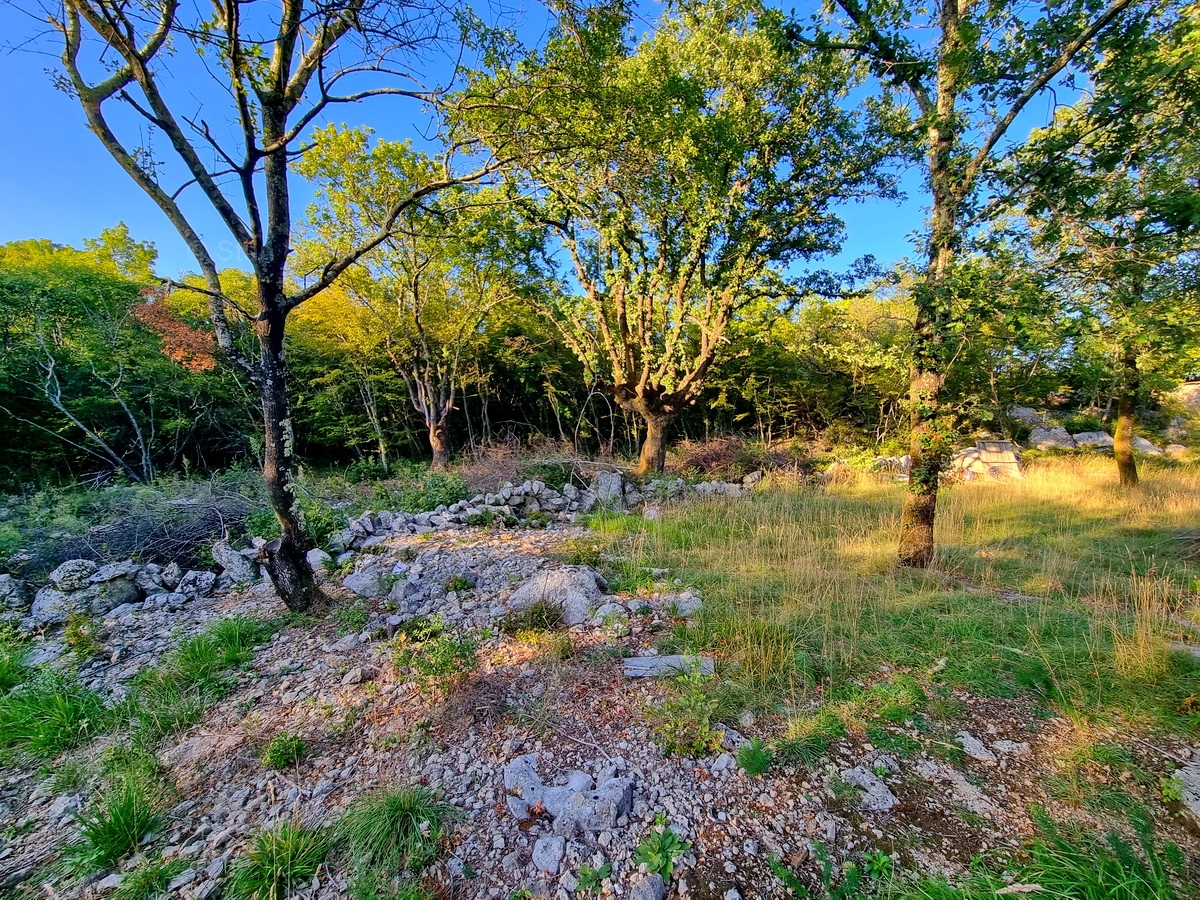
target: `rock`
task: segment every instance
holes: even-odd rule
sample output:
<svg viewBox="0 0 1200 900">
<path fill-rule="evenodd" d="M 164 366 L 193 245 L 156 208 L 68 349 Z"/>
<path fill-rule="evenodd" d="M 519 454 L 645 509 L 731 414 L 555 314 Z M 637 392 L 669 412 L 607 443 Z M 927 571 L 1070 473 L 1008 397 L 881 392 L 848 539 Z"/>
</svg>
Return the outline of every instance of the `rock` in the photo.
<svg viewBox="0 0 1200 900">
<path fill-rule="evenodd" d="M 1045 419 L 1045 415 L 1032 408 L 1018 406 L 1014 406 L 1009 409 L 1009 417 L 1014 421 L 1026 425 L 1035 426 L 1043 423 Z"/>
<path fill-rule="evenodd" d="M 1040 425 L 1033 428 L 1029 435 L 1028 442 L 1030 446 L 1042 450 L 1054 448 L 1071 449 L 1076 447 L 1075 441 L 1063 426 L 1046 426 Z"/>
<path fill-rule="evenodd" d="M 75 559 L 64 562 L 50 573 L 49 580 L 60 591 L 67 592 L 85 589 L 88 585 L 88 578 L 97 571 L 97 564 L 91 560 L 81 559 Z"/>
<path fill-rule="evenodd" d="M 624 660 L 624 673 L 626 677 L 651 677 L 674 676 L 696 672 L 706 677 L 715 673 L 713 657 L 704 656 L 664 655 L 661 656 L 631 657 Z"/>
<path fill-rule="evenodd" d="M 148 595 L 162 593 L 164 586 L 161 574 L 163 569 L 156 564 L 151 563 L 144 566 L 135 577 L 135 583 L 142 592 Z"/>
<path fill-rule="evenodd" d="M 141 567 L 130 559 L 101 566 L 87 579 L 90 584 L 101 584 L 121 578 L 135 579 Z"/>
<path fill-rule="evenodd" d="M 607 586 L 597 572 L 586 566 L 569 566 L 556 569 L 544 570 L 535 573 L 515 590 L 509 598 L 508 605 L 515 611 L 522 611 L 541 603 L 547 603 L 559 609 L 562 613 L 563 622 L 568 626 L 582 624 L 591 617 L 600 597 Z"/>
<path fill-rule="evenodd" d="M 348 671 L 341 681 L 342 686 L 355 685 L 370 681 L 377 677 L 378 671 L 372 667 L 356 666 Z"/>
<path fill-rule="evenodd" d="M 1177 770 L 1173 776 L 1181 786 L 1180 797 L 1180 802 L 1196 821 L 1200 823 L 1200 762 L 1194 762 Z"/>
<path fill-rule="evenodd" d="M 545 835 L 537 840 L 532 851 L 532 862 L 538 869 L 551 875 L 557 874 L 561 862 L 565 854 L 566 842 L 563 837 L 556 835 Z"/>
<path fill-rule="evenodd" d="M 1031 745 L 1027 742 L 1016 742 L 1001 739 L 991 742 L 992 748 L 999 753 L 1013 756 L 1018 758 L 1029 756 L 1031 752 Z"/>
<path fill-rule="evenodd" d="M 87 592 L 90 596 L 89 603 L 92 614 L 101 616 L 120 606 L 137 602 L 141 599 L 142 593 L 133 579 L 128 577 L 119 577 L 94 586 Z"/>
<path fill-rule="evenodd" d="M 1187 455 L 1188 451 L 1187 447 L 1181 444 L 1175 443 L 1167 445 L 1164 449 L 1164 453 L 1168 456 L 1175 459 L 1180 459 Z"/>
<path fill-rule="evenodd" d="M 226 541 L 218 541 L 212 545 L 212 555 L 214 560 L 223 570 L 223 574 L 234 584 L 250 585 L 258 581 L 258 571 L 255 565 Z"/>
<path fill-rule="evenodd" d="M 978 761 L 988 764 L 994 764 L 997 756 L 990 750 L 977 738 L 969 732 L 961 731 L 957 733 L 956 738 L 967 755 Z"/>
<path fill-rule="evenodd" d="M 739 750 L 743 747 L 751 745 L 751 741 L 745 737 L 738 731 L 726 725 L 718 724 L 718 728 L 722 729 L 722 741 L 721 745 L 723 749 L 731 752 Z"/>
<path fill-rule="evenodd" d="M 1142 436 L 1134 435 L 1132 442 L 1134 450 L 1152 455 L 1163 455 L 1163 450 Z"/>
<path fill-rule="evenodd" d="M 666 893 L 666 885 L 661 875 L 655 873 L 644 876 L 633 884 L 629 896 L 631 900 L 664 900 Z"/>
<path fill-rule="evenodd" d="M 1099 431 L 1093 432 L 1082 432 L 1071 436 L 1078 446 L 1093 446 L 1103 448 L 1111 448 L 1114 444 L 1113 438 L 1105 432 Z"/>
<path fill-rule="evenodd" d="M 377 573 L 369 572 L 356 572 L 346 576 L 343 580 L 343 585 L 358 595 L 369 598 L 381 595 L 385 592 L 384 586 Z"/>
<path fill-rule="evenodd" d="M 172 562 L 163 568 L 160 574 L 161 583 L 169 590 L 174 590 L 179 586 L 182 576 L 182 571 L 178 563 Z"/>
<path fill-rule="evenodd" d="M 899 801 L 882 780 L 872 772 L 860 766 L 841 770 L 840 775 L 847 782 L 861 789 L 863 794 L 859 802 L 860 808 L 867 811 L 883 812 L 892 809 Z"/>
<path fill-rule="evenodd" d="M 625 607 L 617 603 L 604 603 L 595 610 L 593 617 L 593 621 L 600 625 L 604 625 L 622 621 L 628 617 L 628 612 Z"/>
<path fill-rule="evenodd" d="M 10 574 L 0 574 L 0 608 L 5 608 L 17 610 L 23 610 L 29 605 L 28 592 L 26 582 Z"/>
<path fill-rule="evenodd" d="M 81 600 L 86 600 L 86 592 L 77 590 L 67 593 L 47 585 L 35 594 L 30 612 L 30 618 L 35 627 L 64 624 L 70 613 L 81 611 Z"/>
<path fill-rule="evenodd" d="M 47 665 L 62 657 L 67 651 L 65 644 L 59 641 L 47 641 L 31 648 L 25 655 L 23 659 L 23 664 L 32 668 Z"/>
<path fill-rule="evenodd" d="M 596 473 L 592 483 L 592 489 L 596 499 L 596 503 L 604 507 L 623 508 L 625 504 L 625 489 L 626 485 L 624 473 L 619 472 L 601 471 Z"/>
<path fill-rule="evenodd" d="M 105 892 L 114 890 L 119 887 L 124 880 L 124 875 L 117 873 L 111 873 L 92 886 L 92 889 L 99 892 Z"/>
<path fill-rule="evenodd" d="M 689 589 L 668 602 L 668 608 L 676 616 L 683 618 L 691 617 L 699 611 L 702 605 L 702 601 L 695 589 Z"/>
<path fill-rule="evenodd" d="M 217 576 L 213 572 L 198 570 L 190 570 L 179 579 L 177 586 L 177 591 L 192 599 L 209 595 L 216 584 Z M 167 580 L 164 576 L 164 585 Z"/>
<path fill-rule="evenodd" d="M 307 552 L 306 558 L 310 567 L 315 572 L 325 568 L 332 558 L 329 553 L 319 548 L 313 548 Z"/>
<path fill-rule="evenodd" d="M 761 469 L 752 471 L 744 476 L 741 481 L 743 488 L 749 489 L 761 482 L 765 474 Z"/>
<path fill-rule="evenodd" d="M 571 772 L 565 786 L 547 786 L 540 780 L 535 767 L 538 754 L 527 754 L 511 760 L 504 770 L 504 786 L 510 794 L 506 805 L 514 816 L 522 821 L 530 816 L 530 810 L 539 806 L 554 819 L 553 832 L 563 838 L 572 838 L 579 830 L 592 833 L 607 831 L 617 827 L 620 819 L 630 813 L 633 795 L 633 777 L 616 775 L 617 763 L 624 765 L 624 760 L 613 760 L 608 769 L 598 773 L 599 784 L 592 790 L 592 777 L 584 772 Z"/>
</svg>

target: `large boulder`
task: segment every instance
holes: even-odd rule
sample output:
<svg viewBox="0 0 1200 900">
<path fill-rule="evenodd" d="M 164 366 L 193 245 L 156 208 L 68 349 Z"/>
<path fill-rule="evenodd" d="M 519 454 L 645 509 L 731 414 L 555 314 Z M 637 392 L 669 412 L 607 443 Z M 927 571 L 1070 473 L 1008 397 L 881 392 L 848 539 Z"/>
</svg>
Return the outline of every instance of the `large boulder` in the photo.
<svg viewBox="0 0 1200 900">
<path fill-rule="evenodd" d="M 1014 421 L 1023 424 L 1032 426 L 1042 424 L 1045 419 L 1045 415 L 1032 408 L 1019 406 L 1012 406 L 1009 411 L 1009 417 Z"/>
<path fill-rule="evenodd" d="M 509 598 L 508 605 L 515 611 L 523 611 L 543 602 L 561 611 L 563 622 L 568 625 L 582 624 L 591 618 L 608 586 L 599 573 L 587 566 L 567 566 L 559 568 L 543 570 L 535 573 L 515 590 Z"/>
<path fill-rule="evenodd" d="M 1071 436 L 1078 446 L 1092 446 L 1102 448 L 1112 448 L 1114 444 L 1113 438 L 1105 432 L 1101 431 L 1096 431 L 1092 432 L 1082 432 Z"/>
<path fill-rule="evenodd" d="M 1163 455 L 1163 450 L 1144 437 L 1135 435 L 1132 442 L 1134 450 L 1151 455 Z"/>
<path fill-rule="evenodd" d="M 626 488 L 625 477 L 622 472 L 598 471 L 594 477 L 592 489 L 598 504 L 603 507 L 611 507 L 620 508 L 624 505 Z"/>
<path fill-rule="evenodd" d="M 216 584 L 217 578 L 216 574 L 212 572 L 199 570 L 189 570 L 179 580 L 176 588 L 176 592 L 184 595 L 191 599 L 195 599 L 211 594 Z"/>
<path fill-rule="evenodd" d="M 81 611 L 88 601 L 87 591 L 80 590 L 65 592 L 51 586 L 45 586 L 35 594 L 30 612 L 30 621 L 35 628 L 62 624 L 66 622 L 69 614 Z"/>
<path fill-rule="evenodd" d="M 66 592 L 84 589 L 89 584 L 88 580 L 97 570 L 98 566 L 94 561 L 83 559 L 72 559 L 64 562 L 50 573 L 49 579 L 53 586 L 60 591 Z"/>
<path fill-rule="evenodd" d="M 1032 429 L 1028 438 L 1029 445 L 1040 450 L 1056 448 L 1065 449 L 1072 449 L 1076 447 L 1076 441 L 1063 426 L 1055 426 L 1037 426 Z"/>
<path fill-rule="evenodd" d="M 21 610 L 25 609 L 29 604 L 27 585 L 24 581 L 10 574 L 0 574 L 0 609 Z"/>
<path fill-rule="evenodd" d="M 122 605 L 139 601 L 142 596 L 142 592 L 132 577 L 116 577 L 93 585 L 85 592 L 88 596 L 88 606 L 93 615 L 101 616 Z"/>
<path fill-rule="evenodd" d="M 217 541 L 212 547 L 212 555 L 215 562 L 222 567 L 224 577 L 232 584 L 250 585 L 258 581 L 258 574 L 257 567 L 239 551 L 234 549 L 231 544 L 225 541 Z"/>
<path fill-rule="evenodd" d="M 368 571 L 350 573 L 343 580 L 343 585 L 350 590 L 363 597 L 372 598 L 383 594 L 388 590 L 377 571 Z"/>
</svg>

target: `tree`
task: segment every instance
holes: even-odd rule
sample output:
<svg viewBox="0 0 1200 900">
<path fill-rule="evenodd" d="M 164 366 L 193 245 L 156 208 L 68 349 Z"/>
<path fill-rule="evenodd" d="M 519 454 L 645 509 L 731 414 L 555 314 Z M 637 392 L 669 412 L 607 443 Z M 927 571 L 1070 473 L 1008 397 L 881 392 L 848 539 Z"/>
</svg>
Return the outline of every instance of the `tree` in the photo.
<svg viewBox="0 0 1200 900">
<path fill-rule="evenodd" d="M 382 94 L 428 98 L 412 89 L 417 53 L 439 39 L 440 18 L 422 6 L 366 0 L 279 0 L 275 15 L 234 2 L 219 2 L 208 12 L 170 0 L 65 0 L 62 15 L 49 19 L 63 37 L 63 87 L 80 101 L 91 131 L 134 182 L 153 200 L 184 240 L 199 265 L 216 338 L 224 354 L 257 388 L 263 416 L 263 476 L 283 537 L 267 545 L 265 563 L 280 599 L 292 610 L 316 610 L 326 604 L 304 555 L 312 545 L 295 490 L 296 451 L 286 378 L 284 338 L 288 314 L 332 284 L 353 262 L 392 236 L 404 211 L 445 187 L 482 174 L 456 175 L 448 157 L 439 172 L 395 201 L 361 243 L 329 255 L 313 278 L 299 288 L 290 288 L 286 273 L 292 240 L 290 172 L 314 121 L 331 108 Z M 192 186 L 200 191 L 248 259 L 254 274 L 255 306 L 249 309 L 229 296 L 208 246 L 182 204 L 181 195 Z M 196 108 L 192 84 L 177 97 L 170 93 L 189 65 L 202 66 L 215 82 L 212 96 L 229 98 L 228 123 L 182 111 Z M 254 325 L 258 348 L 254 358 L 240 353 L 228 316 L 242 316 Z M 132 141 L 147 128 L 164 135 L 172 156 L 165 162 Z M 188 46 L 203 58 L 203 62 L 178 56 Z M 114 104 L 129 114 L 112 116 Z M 236 136 L 225 142 L 226 124 Z M 167 187 L 168 177 L 176 177 L 178 187 Z"/>
<path fill-rule="evenodd" d="M 405 210 L 390 238 L 343 273 L 338 283 L 357 314 L 365 312 L 371 323 L 369 334 L 403 380 L 412 406 L 424 423 L 435 469 L 444 469 L 450 460 L 449 421 L 458 399 L 466 366 L 482 341 L 482 329 L 490 313 L 499 306 L 533 294 L 544 279 L 536 264 L 541 248 L 540 235 L 515 221 L 508 203 L 492 192 L 456 187 Z M 302 258 L 319 248 L 353 246 L 374 228 L 381 215 L 397 200 L 436 175 L 439 165 L 407 144 L 381 141 L 370 147 L 370 131 L 331 128 L 318 133 L 316 145 L 299 168 L 318 185 L 317 199 L 310 211 L 310 237 L 302 244 Z"/>
<path fill-rule="evenodd" d="M 516 158 L 507 173 L 530 218 L 552 229 L 569 260 L 572 287 L 546 310 L 592 378 L 611 384 L 618 405 L 642 419 L 645 434 L 636 471 L 642 475 L 663 469 L 668 429 L 683 410 L 695 403 L 714 364 L 723 353 L 730 323 L 744 303 L 782 293 L 781 270 L 839 247 L 842 230 L 834 205 L 885 185 L 879 162 L 888 144 L 864 128 L 863 116 L 846 109 L 854 80 L 851 68 L 831 53 L 797 50 L 786 41 L 783 17 L 749 0 L 739 3 L 698 3 L 672 8 L 651 35 L 637 43 L 629 37 L 630 10 L 612 5 L 564 15 L 545 49 L 504 70 L 476 78 L 459 106 L 465 132 L 483 137 L 496 154 Z"/>
<path fill-rule="evenodd" d="M 1200 324 L 1193 313 L 1198 287 L 1194 265 L 1185 264 L 1186 255 L 1200 252 L 1200 156 L 1193 133 L 1173 127 L 1179 108 L 1147 94 L 1144 85 L 1131 85 L 1119 57 L 1099 72 L 1097 98 L 1060 111 L 1052 126 L 1034 135 L 1013 172 L 1036 241 L 1055 271 L 1059 285 L 1085 307 L 1082 313 L 1098 322 L 1115 354 L 1117 418 L 1113 449 L 1121 485 L 1131 488 L 1139 483 L 1133 444 L 1139 387 L 1150 356 L 1164 351 L 1176 357 Z M 1135 50 L 1152 54 L 1155 48 L 1134 43 Z M 1142 96 L 1131 103 L 1131 93 Z"/>
<path fill-rule="evenodd" d="M 958 263 L 973 230 L 1004 206 L 987 193 L 994 184 L 998 161 L 1012 152 L 1011 129 L 1033 101 L 1051 91 L 1060 77 L 1067 91 L 1073 71 L 1089 67 L 1097 40 L 1108 34 L 1133 0 L 1047 0 L 1040 12 L 1023 3 L 944 0 L 923 7 L 896 0 L 835 0 L 838 13 L 808 33 L 797 24 L 792 36 L 806 45 L 841 50 L 869 62 L 883 92 L 906 91 L 916 104 L 906 129 L 921 138 L 926 180 L 931 202 L 923 271 L 914 294 L 916 313 L 909 383 L 911 473 L 901 522 L 899 557 L 901 564 L 923 568 L 932 561 L 939 476 L 949 457 L 951 430 L 943 420 L 943 387 L 962 321 L 954 313 L 959 306 Z"/>
</svg>

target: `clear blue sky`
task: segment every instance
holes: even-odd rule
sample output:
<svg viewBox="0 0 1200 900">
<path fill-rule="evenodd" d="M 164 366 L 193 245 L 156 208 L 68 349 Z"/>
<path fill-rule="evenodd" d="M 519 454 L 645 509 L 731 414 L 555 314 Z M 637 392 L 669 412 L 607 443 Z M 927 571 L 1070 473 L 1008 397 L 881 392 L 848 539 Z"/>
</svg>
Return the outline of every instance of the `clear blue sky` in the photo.
<svg viewBox="0 0 1200 900">
<path fill-rule="evenodd" d="M 0 243 L 38 237 L 76 246 L 119 221 L 126 222 L 135 238 L 154 241 L 159 251 L 159 272 L 168 276 L 195 269 L 195 263 L 183 243 L 155 206 L 129 179 L 86 128 L 84 114 L 75 100 L 55 88 L 47 71 L 57 67 L 58 44 L 53 37 L 12 53 L 0 48 L 0 205 Z M 909 237 L 924 221 L 923 198 L 919 177 L 906 178 L 910 198 L 903 203 L 877 201 L 848 207 L 843 211 L 849 234 L 843 253 L 826 265 L 836 266 L 870 252 L 886 263 L 913 252 Z M 337 110 L 335 121 L 375 127 L 380 136 L 395 139 L 413 135 L 410 116 L 420 116 L 415 106 L 390 99 L 381 99 Z M 243 265 L 222 224 L 204 203 L 194 203 L 189 211 L 220 264 Z M 0 3 L 0 34 L 14 45 L 46 28 L 7 3 Z M 533 0 L 522 0 L 512 8 L 525 17 L 526 29 L 539 30 L 544 12 Z M 293 211 L 301 218 L 308 196 L 298 184 Z M 203 105 L 204 93 L 194 96 L 197 105 Z"/>
</svg>

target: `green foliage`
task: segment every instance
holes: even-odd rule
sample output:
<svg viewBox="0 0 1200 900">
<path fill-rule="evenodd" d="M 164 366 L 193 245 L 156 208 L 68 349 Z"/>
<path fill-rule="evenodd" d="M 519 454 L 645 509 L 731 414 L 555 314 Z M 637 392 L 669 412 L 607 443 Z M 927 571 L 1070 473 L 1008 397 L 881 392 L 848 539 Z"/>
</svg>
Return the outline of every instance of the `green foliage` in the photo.
<svg viewBox="0 0 1200 900">
<path fill-rule="evenodd" d="M 442 505 L 450 505 L 469 496 L 469 485 L 459 474 L 444 472 L 427 472 L 417 478 L 396 488 L 385 489 L 377 485 L 373 498 L 378 507 L 396 511 L 415 513 L 431 511 Z"/>
<path fill-rule="evenodd" d="M 605 862 L 601 867 L 595 868 L 587 865 L 581 866 L 577 876 L 577 890 L 584 892 L 597 892 L 602 890 L 604 881 L 611 876 L 612 866 L 611 862 Z"/>
<path fill-rule="evenodd" d="M 576 476 L 575 468 L 571 463 L 558 461 L 552 459 L 528 461 L 519 468 L 517 477 L 519 481 L 540 481 L 559 491 Z"/>
<path fill-rule="evenodd" d="M 83 613 L 73 611 L 68 614 L 64 635 L 64 640 L 68 648 L 82 660 L 87 660 L 99 655 L 104 652 L 104 645 L 99 636 L 99 626 L 93 618 Z"/>
<path fill-rule="evenodd" d="M 109 868 L 134 851 L 145 836 L 159 830 L 165 822 L 165 817 L 161 811 L 155 808 L 154 799 L 138 779 L 123 779 L 113 788 L 105 791 L 91 801 L 88 812 L 78 816 L 79 841 L 64 849 L 64 856 L 73 870 L 84 875 L 97 869 Z"/>
<path fill-rule="evenodd" d="M 11 757 L 13 753 L 24 752 L 37 756 L 52 756 L 106 730 L 111 723 L 112 715 L 99 695 L 85 688 L 72 676 L 45 672 L 0 697 L 0 755 Z"/>
<path fill-rule="evenodd" d="M 454 808 L 439 802 L 434 791 L 423 786 L 416 786 L 361 797 L 351 804 L 334 829 L 334 838 L 340 850 L 346 854 L 357 872 L 371 871 L 392 874 L 406 870 L 415 874 L 436 857 L 439 846 L 446 834 L 448 823 L 458 814 Z"/>
<path fill-rule="evenodd" d="M 444 586 L 445 590 L 449 592 L 451 591 L 461 593 L 469 591 L 473 589 L 475 585 L 471 578 L 463 574 L 458 574 L 448 580 Z"/>
<path fill-rule="evenodd" d="M 245 853 L 233 862 L 223 892 L 232 900 L 284 900 L 293 890 L 306 883 L 316 874 L 329 849 L 328 837 L 320 831 L 289 823 L 256 834 Z"/>
<path fill-rule="evenodd" d="M 496 518 L 496 513 L 491 510 L 483 510 L 483 511 L 469 514 L 466 518 L 466 524 L 475 527 L 487 527 L 493 524 Z"/>
<path fill-rule="evenodd" d="M 675 693 L 663 701 L 652 711 L 655 733 L 668 755 L 678 754 L 692 758 L 703 757 L 720 749 L 724 731 L 713 727 L 713 717 L 718 705 L 717 699 L 710 694 L 708 680 L 697 671 L 675 678 Z"/>
<path fill-rule="evenodd" d="M 644 864 L 648 872 L 660 874 L 665 882 L 669 882 L 673 873 L 676 860 L 687 852 L 691 844 L 682 840 L 667 824 L 665 816 L 660 812 L 656 817 L 654 826 L 635 849 L 634 862 L 639 865 Z"/>
<path fill-rule="evenodd" d="M 28 648 L 25 642 L 15 630 L 7 626 L 0 626 L 0 697 L 22 683 L 32 674 L 30 669 L 24 665 L 23 660 Z"/>
<path fill-rule="evenodd" d="M 177 857 L 168 860 L 147 858 L 131 870 L 125 873 L 120 885 L 112 893 L 111 900 L 151 900 L 166 893 L 167 887 L 173 879 L 187 868 L 187 860 Z"/>
<path fill-rule="evenodd" d="M 261 764 L 266 768 L 273 769 L 284 769 L 300 761 L 305 756 L 307 748 L 305 742 L 297 735 L 284 732 L 276 735 L 265 746 L 260 757 Z"/>
<path fill-rule="evenodd" d="M 344 510 L 335 509 L 317 499 L 301 495 L 299 506 L 310 534 L 317 546 L 325 547 L 333 535 L 346 527 L 348 520 Z M 251 512 L 246 521 L 246 533 L 252 537 L 260 537 L 269 540 L 280 536 L 281 532 L 279 521 L 270 509 L 256 509 Z"/>
<path fill-rule="evenodd" d="M 764 774 L 770 767 L 773 761 L 773 752 L 765 747 L 760 737 L 753 737 L 750 743 L 739 748 L 737 755 L 738 765 L 749 775 L 754 776 Z"/>
<path fill-rule="evenodd" d="M 779 757 L 785 761 L 812 766 L 828 753 L 830 745 L 836 740 L 846 735 L 845 729 L 841 722 L 831 711 L 823 709 L 815 713 L 798 715 L 789 720 L 786 734 L 776 742 L 775 748 Z"/>
<path fill-rule="evenodd" d="M 562 610 L 549 601 L 539 601 L 523 611 L 507 613 L 501 621 L 499 629 L 503 634 L 516 635 L 525 632 L 547 632 L 555 630 L 562 625 Z"/>
<path fill-rule="evenodd" d="M 396 636 L 394 658 L 398 666 L 410 669 L 419 675 L 430 678 L 442 678 L 473 671 L 477 664 L 477 641 L 470 635 L 456 636 L 446 632 L 439 616 L 426 619 L 414 619 L 405 624 Z"/>
<path fill-rule="evenodd" d="M 370 618 L 370 610 L 366 603 L 360 600 L 349 603 L 341 603 L 332 610 L 332 618 L 337 628 L 337 634 L 344 635 L 360 632 L 367 624 Z"/>
</svg>

